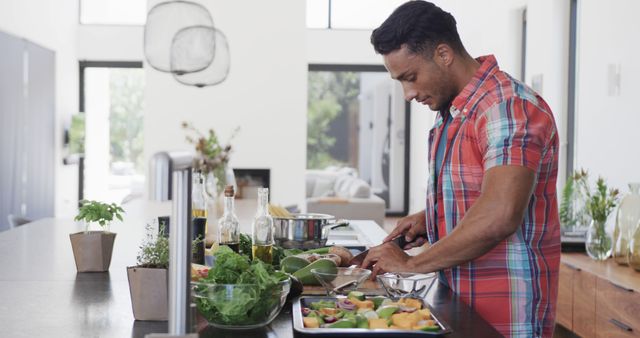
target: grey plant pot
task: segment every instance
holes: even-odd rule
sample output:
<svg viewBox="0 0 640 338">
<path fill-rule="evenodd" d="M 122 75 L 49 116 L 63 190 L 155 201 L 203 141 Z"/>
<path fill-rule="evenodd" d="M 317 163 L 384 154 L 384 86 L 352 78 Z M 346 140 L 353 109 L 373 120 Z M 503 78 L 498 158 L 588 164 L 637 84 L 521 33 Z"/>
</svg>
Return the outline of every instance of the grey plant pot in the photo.
<svg viewBox="0 0 640 338">
<path fill-rule="evenodd" d="M 144 321 L 164 321 L 168 320 L 168 274 L 167 269 L 153 268 L 127 267 L 127 271 L 134 319 Z"/>
<path fill-rule="evenodd" d="M 78 273 L 79 272 L 103 272 L 108 271 L 111 261 L 114 242 L 116 234 L 111 232 L 97 231 L 90 231 L 88 232 L 81 232 L 70 234 L 70 239 Z"/>
</svg>

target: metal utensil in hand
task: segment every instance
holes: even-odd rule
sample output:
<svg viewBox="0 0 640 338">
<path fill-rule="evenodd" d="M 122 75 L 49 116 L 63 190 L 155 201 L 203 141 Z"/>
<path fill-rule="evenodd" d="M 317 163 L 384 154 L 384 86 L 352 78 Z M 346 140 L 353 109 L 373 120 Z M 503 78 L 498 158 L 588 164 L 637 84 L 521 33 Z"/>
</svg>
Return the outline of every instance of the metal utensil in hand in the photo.
<svg viewBox="0 0 640 338">
<path fill-rule="evenodd" d="M 349 261 L 348 265 L 353 266 L 351 265 L 359 266 L 363 263 L 368 253 L 369 249 L 368 249 L 364 251 L 355 256 Z M 406 241 L 404 235 L 399 235 L 401 236 L 397 237 L 391 241 L 397 245 L 402 249 L 406 246 L 409 242 Z"/>
</svg>

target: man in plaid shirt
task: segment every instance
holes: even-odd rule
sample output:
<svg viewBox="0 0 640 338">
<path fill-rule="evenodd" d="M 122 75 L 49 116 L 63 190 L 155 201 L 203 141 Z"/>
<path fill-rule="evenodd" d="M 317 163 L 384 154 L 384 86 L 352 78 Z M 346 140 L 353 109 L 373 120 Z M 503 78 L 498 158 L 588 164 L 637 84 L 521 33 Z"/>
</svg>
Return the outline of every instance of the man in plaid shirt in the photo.
<svg viewBox="0 0 640 338">
<path fill-rule="evenodd" d="M 558 136 L 552 112 L 543 99 L 527 86 L 499 69 L 496 59 L 490 55 L 474 59 L 466 52 L 457 32 L 455 18 L 430 2 L 411 1 L 399 7 L 372 35 L 371 40 L 376 52 L 383 55 L 386 67 L 392 78 L 401 82 L 407 100 L 416 100 L 439 113 L 429 135 L 429 180 L 425 210 L 401 219 L 385 242 L 402 235 L 415 246 L 423 243 L 426 236 L 431 245 L 421 254 L 411 257 L 391 242 L 371 249 L 362 266 L 374 265 L 374 275 L 383 271 L 439 272 L 441 282 L 447 285 L 503 335 L 511 337 L 552 337 L 554 327 L 560 254 L 559 221 L 556 194 L 556 181 L 558 162 Z"/>
</svg>

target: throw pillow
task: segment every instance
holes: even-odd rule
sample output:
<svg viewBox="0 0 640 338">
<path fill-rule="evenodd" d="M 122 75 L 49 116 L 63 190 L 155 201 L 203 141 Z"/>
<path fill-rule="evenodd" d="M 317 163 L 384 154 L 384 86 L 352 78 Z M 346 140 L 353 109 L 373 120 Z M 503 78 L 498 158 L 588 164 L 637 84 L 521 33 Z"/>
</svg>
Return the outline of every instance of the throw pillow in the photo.
<svg viewBox="0 0 640 338">
<path fill-rule="evenodd" d="M 355 179 L 349 186 L 349 195 L 354 198 L 369 198 L 371 194 L 371 188 L 369 184 L 363 180 L 361 179 Z"/>
<path fill-rule="evenodd" d="M 333 187 L 334 189 L 334 179 L 324 178 L 318 177 L 315 182 L 313 189 L 312 197 L 324 197 L 333 196 L 334 194 Z"/>
</svg>

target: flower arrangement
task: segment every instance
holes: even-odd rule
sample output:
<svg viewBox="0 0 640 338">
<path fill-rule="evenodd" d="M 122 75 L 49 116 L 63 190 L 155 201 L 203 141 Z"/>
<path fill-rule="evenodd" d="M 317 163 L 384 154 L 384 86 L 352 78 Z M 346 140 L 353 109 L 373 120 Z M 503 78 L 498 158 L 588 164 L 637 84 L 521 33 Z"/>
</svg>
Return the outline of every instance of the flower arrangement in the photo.
<svg viewBox="0 0 640 338">
<path fill-rule="evenodd" d="M 219 194 L 225 186 L 225 169 L 229 161 L 229 158 L 232 148 L 230 144 L 222 145 L 219 140 L 217 135 L 213 129 L 209 129 L 206 135 L 201 132 L 189 122 L 183 122 L 182 126 L 189 134 L 185 137 L 188 142 L 195 145 L 196 155 L 193 161 L 193 169 L 202 172 L 205 176 L 212 173 L 216 180 L 216 189 Z M 236 128 L 231 136 L 229 142 L 237 133 L 239 128 Z"/>
<path fill-rule="evenodd" d="M 592 219 L 591 223 L 587 231 L 585 245 L 587 253 L 592 259 L 599 260 L 604 260 L 608 258 L 612 250 L 612 236 L 606 232 L 606 221 L 609 215 L 618 204 L 619 194 L 619 190 L 608 187 L 604 179 L 600 176 L 596 181 L 596 187 L 592 191 L 586 178 L 586 172 L 583 171 L 585 179 L 581 179 L 576 181 L 585 195 L 585 206 L 586 212 Z"/>
<path fill-rule="evenodd" d="M 619 198 L 619 193 L 618 189 L 610 188 L 609 189 L 603 177 L 599 177 L 596 182 L 596 188 L 593 192 L 586 188 L 586 211 L 593 220 L 604 222 L 617 205 Z"/>
</svg>

